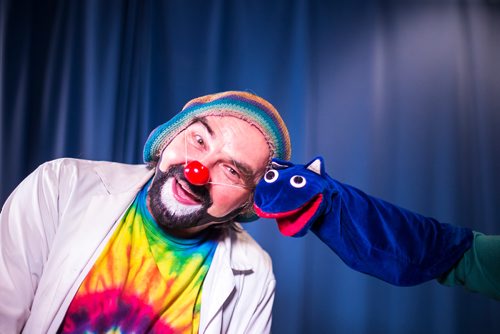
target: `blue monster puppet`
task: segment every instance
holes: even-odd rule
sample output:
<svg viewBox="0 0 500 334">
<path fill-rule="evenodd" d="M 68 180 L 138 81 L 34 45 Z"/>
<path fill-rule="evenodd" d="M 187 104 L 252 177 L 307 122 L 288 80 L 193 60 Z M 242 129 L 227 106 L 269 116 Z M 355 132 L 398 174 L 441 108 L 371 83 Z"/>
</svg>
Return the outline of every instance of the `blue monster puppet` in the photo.
<svg viewBox="0 0 500 334">
<path fill-rule="evenodd" d="M 275 219 L 282 234 L 286 236 L 301 237 L 311 230 L 341 258 L 347 265 L 356 270 L 373 276 L 398 286 L 410 286 L 440 277 L 456 264 L 471 247 L 474 237 L 473 231 L 469 229 L 441 223 L 432 218 L 425 217 L 368 195 L 357 189 L 332 179 L 325 171 L 323 159 L 319 156 L 306 165 L 296 165 L 288 161 L 273 160 L 272 167 L 257 186 L 255 194 L 255 211 L 261 217 Z"/>
</svg>

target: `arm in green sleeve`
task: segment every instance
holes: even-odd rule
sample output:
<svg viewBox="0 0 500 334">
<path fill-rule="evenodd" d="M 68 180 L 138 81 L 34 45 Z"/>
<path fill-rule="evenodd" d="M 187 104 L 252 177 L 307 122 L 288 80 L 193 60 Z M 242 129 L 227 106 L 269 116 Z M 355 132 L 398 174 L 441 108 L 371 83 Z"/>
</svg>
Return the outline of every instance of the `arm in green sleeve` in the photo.
<svg viewBox="0 0 500 334">
<path fill-rule="evenodd" d="M 475 231 L 473 241 L 471 248 L 465 252 L 463 256 L 452 269 L 438 279 L 441 284 L 449 286 L 461 286 L 470 291 L 479 293 L 495 299 L 500 300 L 500 235 L 485 235 Z"/>
</svg>

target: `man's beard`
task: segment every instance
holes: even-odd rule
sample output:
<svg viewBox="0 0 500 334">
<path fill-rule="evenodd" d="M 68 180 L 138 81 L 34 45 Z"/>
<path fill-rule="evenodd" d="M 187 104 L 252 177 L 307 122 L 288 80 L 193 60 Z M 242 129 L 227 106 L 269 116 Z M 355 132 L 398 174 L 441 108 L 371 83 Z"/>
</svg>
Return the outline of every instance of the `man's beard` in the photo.
<svg viewBox="0 0 500 334">
<path fill-rule="evenodd" d="M 242 211 L 241 207 L 222 217 L 215 217 L 206 212 L 212 203 L 208 189 L 204 186 L 196 186 L 189 183 L 184 176 L 184 167 L 181 165 L 174 165 L 169 167 L 166 172 L 161 171 L 157 166 L 154 179 L 148 192 L 149 206 L 151 214 L 160 227 L 171 229 L 183 229 L 203 225 L 212 222 L 225 222 L 233 219 Z M 183 187 L 189 187 L 190 193 L 196 197 L 199 204 L 188 205 L 180 203 L 173 197 L 173 183 L 181 181 Z"/>
</svg>

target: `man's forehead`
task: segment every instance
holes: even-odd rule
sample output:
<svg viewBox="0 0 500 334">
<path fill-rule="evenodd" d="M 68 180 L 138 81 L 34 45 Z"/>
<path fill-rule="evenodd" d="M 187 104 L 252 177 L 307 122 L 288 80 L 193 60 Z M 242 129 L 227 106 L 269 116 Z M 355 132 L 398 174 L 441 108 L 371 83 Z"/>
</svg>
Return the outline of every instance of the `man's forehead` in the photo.
<svg viewBox="0 0 500 334">
<path fill-rule="evenodd" d="M 258 140 L 257 136 L 260 136 L 263 141 L 266 142 L 265 136 L 261 132 L 256 126 L 240 118 L 232 116 L 206 116 L 194 118 L 188 127 L 201 127 L 205 129 L 212 138 L 224 140 L 223 134 L 233 132 L 234 138 L 233 137 L 229 143 L 226 139 L 225 144 L 234 145 L 234 141 L 243 140 L 248 142 L 244 145 L 247 147 L 251 146 L 253 152 L 255 140 Z M 250 156 L 244 152 L 240 152 L 237 150 L 231 150 L 231 160 L 241 172 L 249 176 L 253 179 L 267 167 L 267 159 L 261 164 L 260 164 Z M 256 130 L 251 137 L 246 131 L 252 128 Z M 269 154 L 267 142 L 264 148 Z M 248 128 L 241 129 L 242 126 L 248 126 Z"/>
</svg>

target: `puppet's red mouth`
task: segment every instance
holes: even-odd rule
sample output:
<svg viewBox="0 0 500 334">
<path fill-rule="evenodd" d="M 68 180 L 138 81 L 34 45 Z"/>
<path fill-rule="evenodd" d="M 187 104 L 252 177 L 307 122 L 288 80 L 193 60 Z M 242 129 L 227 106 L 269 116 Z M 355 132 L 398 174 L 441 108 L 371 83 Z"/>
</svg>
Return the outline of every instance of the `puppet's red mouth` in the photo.
<svg viewBox="0 0 500 334">
<path fill-rule="evenodd" d="M 298 233 L 309 221 L 314 215 L 318 209 L 323 199 L 323 194 L 318 194 L 312 199 L 300 207 L 289 211 L 276 213 L 270 213 L 262 211 L 255 203 L 254 208 L 257 215 L 263 218 L 267 218 L 276 219 L 280 232 L 286 236 L 292 236 Z"/>
</svg>

